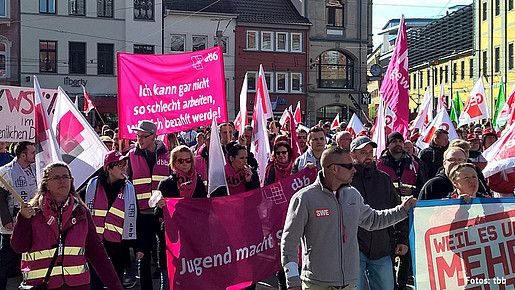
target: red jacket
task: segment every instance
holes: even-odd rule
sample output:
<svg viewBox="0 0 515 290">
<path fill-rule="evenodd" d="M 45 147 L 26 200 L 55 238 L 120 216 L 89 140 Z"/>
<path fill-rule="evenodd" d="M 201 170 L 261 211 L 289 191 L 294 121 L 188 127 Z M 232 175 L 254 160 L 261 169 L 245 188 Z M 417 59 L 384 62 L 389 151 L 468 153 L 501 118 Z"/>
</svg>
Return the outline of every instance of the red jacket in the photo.
<svg viewBox="0 0 515 290">
<path fill-rule="evenodd" d="M 88 210 L 70 195 L 67 203 L 63 206 L 62 211 L 58 210 L 52 198 L 44 197 L 43 210 L 38 212 L 34 217 L 27 219 L 19 214 L 11 239 L 11 244 L 14 251 L 22 254 L 21 270 L 27 284 L 36 286 L 42 284 L 55 252 L 59 234 L 59 218 L 62 222 L 62 233 L 66 233 L 63 253 L 59 255 L 54 265 L 49 281 L 48 288 L 53 289 L 70 286 L 75 287 L 90 284 L 90 277 L 88 263 L 93 266 L 104 284 L 111 289 L 123 289 L 114 269 L 98 236 L 91 216 Z"/>
</svg>

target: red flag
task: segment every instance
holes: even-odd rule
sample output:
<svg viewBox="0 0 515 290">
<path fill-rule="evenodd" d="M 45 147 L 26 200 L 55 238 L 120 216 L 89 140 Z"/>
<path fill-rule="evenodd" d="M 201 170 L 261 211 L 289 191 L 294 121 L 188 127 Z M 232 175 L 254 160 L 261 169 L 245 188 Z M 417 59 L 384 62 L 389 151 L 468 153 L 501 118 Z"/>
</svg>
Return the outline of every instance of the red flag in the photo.
<svg viewBox="0 0 515 290">
<path fill-rule="evenodd" d="M 466 103 L 464 108 L 459 118 L 459 122 L 458 127 L 471 122 L 480 120 L 490 118 L 490 112 L 486 95 L 485 91 L 482 77 L 476 82 L 476 83 L 473 89 L 470 94 L 470 96 Z"/>
<path fill-rule="evenodd" d="M 364 130 L 366 130 L 362 123 L 355 113 L 354 113 L 349 121 L 348 125 L 345 131 L 347 131 L 351 133 L 351 137 L 354 138 L 358 135 L 357 134 Z"/>
<path fill-rule="evenodd" d="M 433 137 L 434 133 L 437 129 L 441 128 L 445 130 L 449 133 L 449 141 L 459 138 L 454 127 L 446 110 L 440 110 L 440 112 L 436 115 L 434 119 L 424 132 L 421 135 L 417 142 L 417 146 L 422 149 L 428 147 Z"/>
<path fill-rule="evenodd" d="M 273 112 L 268 91 L 264 70 L 262 65 L 260 65 L 260 69 L 257 82 L 255 98 L 254 103 L 254 113 L 252 117 L 252 126 L 255 126 L 256 118 L 257 117 L 255 113 L 258 109 L 257 104 L 261 101 L 264 118 L 265 120 L 273 117 Z"/>
<path fill-rule="evenodd" d="M 86 90 L 86 88 L 82 85 L 83 92 L 84 96 L 84 113 L 87 114 L 93 109 L 95 108 L 95 107 L 89 96 L 89 95 Z"/>
<path fill-rule="evenodd" d="M 334 117 L 336 118 L 332 121 L 330 129 L 332 130 L 340 126 L 339 117 L 339 113 Z"/>
<path fill-rule="evenodd" d="M 296 109 L 294 115 L 295 124 L 297 124 L 302 123 L 301 116 L 301 112 L 300 101 L 298 101 Z"/>
<path fill-rule="evenodd" d="M 437 111 L 443 109 L 447 110 L 447 96 L 445 95 L 445 91 L 443 81 L 441 84 L 441 90 L 440 95 L 438 101 L 437 107 Z"/>
</svg>

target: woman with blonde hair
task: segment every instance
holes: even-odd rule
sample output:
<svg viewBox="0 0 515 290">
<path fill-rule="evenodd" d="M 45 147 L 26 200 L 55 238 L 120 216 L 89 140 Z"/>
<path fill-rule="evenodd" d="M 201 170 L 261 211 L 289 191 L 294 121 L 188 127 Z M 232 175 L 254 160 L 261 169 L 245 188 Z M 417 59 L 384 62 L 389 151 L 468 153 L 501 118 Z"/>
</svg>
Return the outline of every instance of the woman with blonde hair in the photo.
<svg viewBox="0 0 515 290">
<path fill-rule="evenodd" d="M 29 204 L 25 203 L 21 206 L 13 232 L 11 240 L 13 250 L 22 254 L 21 270 L 24 278 L 23 284 L 37 286 L 42 285 L 49 289 L 90 289 L 90 279 L 89 264 L 95 269 L 103 283 L 110 289 L 123 289 L 114 269 L 97 234 L 93 220 L 86 206 L 77 193 L 73 185 L 73 179 L 68 165 L 62 162 L 55 162 L 45 166 L 39 189 L 36 195 Z"/>
</svg>

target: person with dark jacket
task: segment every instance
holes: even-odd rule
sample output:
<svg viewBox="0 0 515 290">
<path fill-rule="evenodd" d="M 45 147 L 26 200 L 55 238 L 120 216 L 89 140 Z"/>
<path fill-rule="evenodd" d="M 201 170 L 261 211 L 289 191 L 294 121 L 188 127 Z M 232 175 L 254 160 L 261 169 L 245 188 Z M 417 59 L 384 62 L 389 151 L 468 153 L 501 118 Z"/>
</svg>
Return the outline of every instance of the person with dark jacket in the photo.
<svg viewBox="0 0 515 290">
<path fill-rule="evenodd" d="M 228 149 L 227 158 L 228 162 L 225 166 L 225 171 L 228 188 L 231 195 L 238 194 L 255 189 L 260 188 L 260 181 L 257 172 L 248 165 L 247 160 L 247 151 L 245 146 L 238 144 L 233 144 L 229 143 L 227 147 Z"/>
<path fill-rule="evenodd" d="M 155 213 L 161 220 L 163 217 L 163 209 L 166 205 L 164 198 L 170 197 L 175 198 L 206 198 L 207 194 L 206 189 L 200 175 L 195 169 L 195 160 L 193 152 L 186 145 L 181 145 L 171 150 L 170 165 L 172 171 L 171 175 L 160 182 L 157 189 L 161 192 L 163 198 L 158 201 L 158 205 L 155 209 Z M 158 258 L 161 271 L 161 289 L 171 289 L 169 283 L 166 258 L 166 249 L 165 228 L 164 221 L 162 221 L 158 238 Z"/>
<path fill-rule="evenodd" d="M 357 289 L 362 290 L 367 281 L 371 290 L 380 289 L 394 289 L 394 279 L 392 259 L 392 255 L 396 254 L 401 255 L 405 255 L 408 249 L 408 230 L 407 219 L 397 224 L 380 230 L 370 231 L 359 228 L 358 233 L 360 263 L 359 267 L 360 271 L 358 280 Z M 378 145 L 365 136 L 360 136 L 353 140 L 351 144 L 351 154 L 354 160 L 356 171 L 352 180 L 351 185 L 357 189 L 364 199 L 364 203 L 377 210 L 382 210 L 394 207 L 402 203 L 389 175 L 377 169 L 374 161 L 373 150 Z"/>
<path fill-rule="evenodd" d="M 127 161 L 128 157 L 113 149 L 107 153 L 104 159 L 104 166 L 98 176 L 91 179 L 87 186 L 85 198 L 86 204 L 92 215 L 98 235 L 102 242 L 113 264 L 117 275 L 121 283 L 123 280 L 125 267 L 130 265 L 130 254 L 129 247 L 135 247 L 137 234 L 136 219 L 136 199 L 134 187 L 126 178 Z M 91 289 L 104 289 L 104 285 L 100 280 L 98 274 L 93 270 L 91 273 Z"/>
<path fill-rule="evenodd" d="M 449 137 L 447 131 L 443 129 L 437 129 L 434 133 L 432 141 L 430 143 L 429 147 L 423 149 L 419 154 L 419 157 L 422 164 L 423 162 L 427 171 L 427 179 L 423 181 L 426 181 L 434 177 L 439 170 L 443 165 L 443 154 L 448 147 L 449 141 Z"/>
</svg>

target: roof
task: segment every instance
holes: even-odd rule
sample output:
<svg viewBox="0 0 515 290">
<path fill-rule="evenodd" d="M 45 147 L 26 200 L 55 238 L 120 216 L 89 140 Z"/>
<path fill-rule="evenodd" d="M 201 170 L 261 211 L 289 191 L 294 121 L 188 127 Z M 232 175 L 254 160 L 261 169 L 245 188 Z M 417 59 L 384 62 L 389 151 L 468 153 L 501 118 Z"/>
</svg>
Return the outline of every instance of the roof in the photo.
<svg viewBox="0 0 515 290">
<path fill-rule="evenodd" d="M 300 15 L 296 8 L 290 0 L 164 0 L 165 8 L 169 10 L 180 11 L 223 13 L 234 14 L 238 14 L 238 21 L 259 23 L 280 24 L 310 24 L 308 19 Z"/>
</svg>

